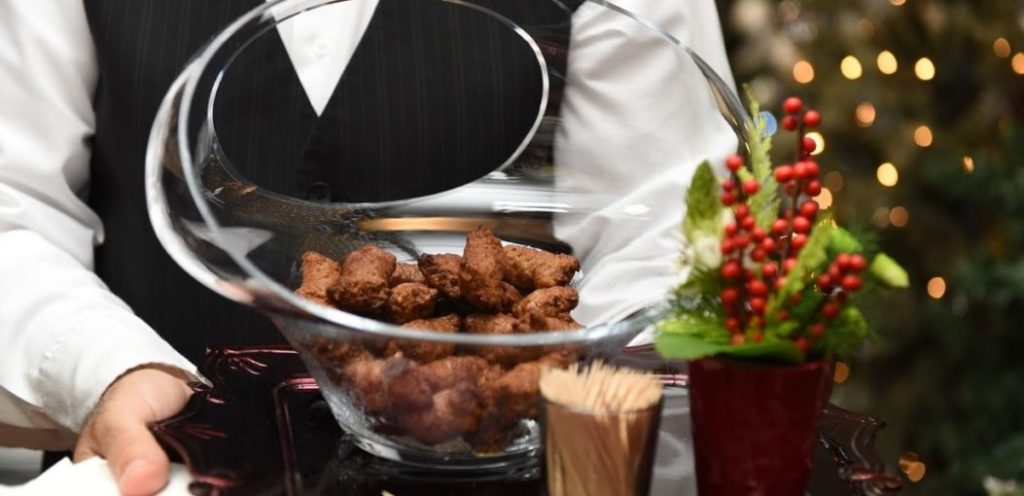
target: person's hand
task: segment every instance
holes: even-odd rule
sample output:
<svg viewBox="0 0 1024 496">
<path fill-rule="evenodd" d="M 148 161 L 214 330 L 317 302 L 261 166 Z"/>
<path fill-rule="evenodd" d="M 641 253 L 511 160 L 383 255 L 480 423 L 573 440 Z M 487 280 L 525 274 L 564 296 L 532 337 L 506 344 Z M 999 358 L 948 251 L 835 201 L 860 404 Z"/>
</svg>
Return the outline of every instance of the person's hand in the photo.
<svg viewBox="0 0 1024 496">
<path fill-rule="evenodd" d="M 169 472 L 169 459 L 146 427 L 148 423 L 167 418 L 179 412 L 185 405 L 192 392 L 184 379 L 156 368 L 142 368 L 123 375 L 108 388 L 87 422 L 77 443 L 74 454 L 74 461 L 78 462 L 94 456 L 101 456 L 107 459 L 121 493 L 126 496 L 146 496 L 154 494 L 166 485 Z"/>
</svg>

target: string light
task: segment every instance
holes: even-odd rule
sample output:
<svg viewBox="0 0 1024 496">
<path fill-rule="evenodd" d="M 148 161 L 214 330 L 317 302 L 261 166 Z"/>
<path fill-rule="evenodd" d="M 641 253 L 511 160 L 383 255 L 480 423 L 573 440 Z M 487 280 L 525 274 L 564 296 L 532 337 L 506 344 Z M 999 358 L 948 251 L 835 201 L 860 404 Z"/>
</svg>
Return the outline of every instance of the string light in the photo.
<svg viewBox="0 0 1024 496">
<path fill-rule="evenodd" d="M 1003 37 L 999 37 L 994 41 L 993 46 L 993 50 L 996 56 L 1002 58 L 1008 58 L 1011 52 L 1011 47 L 1009 41 Z"/>
<path fill-rule="evenodd" d="M 966 173 L 973 173 L 975 167 L 974 160 L 971 156 L 964 156 L 962 160 L 963 162 L 963 167 Z"/>
<path fill-rule="evenodd" d="M 889 215 L 890 213 L 888 207 L 877 207 L 873 215 L 873 220 L 876 225 L 881 228 L 886 228 L 889 224 Z"/>
<path fill-rule="evenodd" d="M 909 212 L 904 206 L 896 206 L 889 211 L 889 220 L 892 225 L 900 228 L 905 227 L 909 219 Z"/>
<path fill-rule="evenodd" d="M 840 68 L 841 72 L 846 79 L 855 80 L 861 77 L 863 70 L 860 62 L 854 55 L 848 55 L 841 60 Z"/>
<path fill-rule="evenodd" d="M 815 77 L 813 66 L 806 60 L 802 60 L 793 65 L 793 77 L 798 83 L 805 84 L 810 83 Z"/>
<path fill-rule="evenodd" d="M 933 140 L 933 135 L 931 129 L 926 125 L 921 125 L 916 128 L 914 132 L 914 140 L 917 145 L 921 147 L 928 147 L 932 144 Z"/>
<path fill-rule="evenodd" d="M 837 192 L 842 191 L 844 184 L 844 180 L 841 174 L 837 171 L 829 171 L 824 177 L 824 183 L 826 187 L 832 191 Z"/>
<path fill-rule="evenodd" d="M 923 57 L 918 60 L 915 65 L 915 75 L 921 80 L 928 81 L 934 78 L 936 70 L 934 65 L 931 60 L 926 57 Z M 1024 59 L 1022 59 L 1022 63 L 1024 63 Z"/>
<path fill-rule="evenodd" d="M 931 278 L 928 282 L 926 287 L 928 295 L 934 299 L 939 299 L 943 297 L 946 291 L 946 283 L 944 278 L 936 276 Z"/>
<path fill-rule="evenodd" d="M 1024 53 L 1018 52 L 1011 60 L 1011 66 L 1014 72 L 1018 74 L 1024 75 Z"/>
<path fill-rule="evenodd" d="M 832 193 L 829 188 L 823 187 L 820 193 L 812 199 L 818 204 L 820 209 L 824 210 L 830 208 L 833 203 L 833 197 Z"/>
<path fill-rule="evenodd" d="M 849 377 L 850 373 L 850 368 L 846 363 L 842 362 L 836 362 L 835 365 L 834 375 L 833 379 L 834 383 L 839 384 L 846 382 Z"/>
<path fill-rule="evenodd" d="M 890 0 L 890 3 L 894 6 L 901 6 L 905 4 L 906 2 L 906 0 Z"/>
<path fill-rule="evenodd" d="M 894 165 L 889 162 L 885 162 L 878 167 L 876 171 L 876 176 L 879 183 L 884 186 L 889 187 L 895 186 L 898 182 L 899 176 L 898 171 Z"/>
<path fill-rule="evenodd" d="M 912 452 L 907 452 L 902 455 L 899 460 L 899 465 L 900 469 L 907 477 L 912 482 L 918 482 L 923 479 L 926 473 L 926 467 L 917 454 Z"/>
<path fill-rule="evenodd" d="M 894 54 L 888 50 L 884 50 L 878 54 L 876 61 L 879 71 L 887 75 L 894 74 L 898 69 L 898 62 Z"/>
<path fill-rule="evenodd" d="M 858 125 L 862 127 L 869 127 L 874 123 L 876 116 L 876 111 L 874 106 L 869 102 L 861 102 L 856 108 L 855 115 Z"/>
<path fill-rule="evenodd" d="M 815 131 L 806 133 L 805 136 L 813 141 L 816 145 L 814 151 L 811 152 L 812 155 L 819 155 L 825 151 L 826 145 L 825 139 L 821 133 Z"/>
</svg>

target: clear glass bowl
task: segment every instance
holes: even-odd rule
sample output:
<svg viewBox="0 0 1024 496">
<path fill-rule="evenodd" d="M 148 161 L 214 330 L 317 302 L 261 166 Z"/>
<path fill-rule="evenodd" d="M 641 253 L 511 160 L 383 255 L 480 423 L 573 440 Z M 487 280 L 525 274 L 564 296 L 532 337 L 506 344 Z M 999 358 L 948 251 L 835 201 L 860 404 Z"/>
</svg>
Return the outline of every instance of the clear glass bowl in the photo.
<svg viewBox="0 0 1024 496">
<path fill-rule="evenodd" d="M 613 356 L 663 314 L 666 291 L 687 272 L 678 265 L 684 192 L 694 167 L 705 158 L 717 163 L 737 148 L 744 113 L 730 86 L 679 39 L 608 1 L 584 1 L 576 9 L 556 1 L 383 0 L 373 9 L 358 11 L 359 1 L 283 0 L 261 5 L 222 30 L 184 69 L 163 101 L 152 130 L 146 165 L 149 214 L 159 240 L 185 271 L 221 295 L 265 312 L 299 351 L 330 404 L 337 421 L 359 447 L 381 457 L 432 468 L 455 469 L 506 468 L 529 461 L 540 448 L 534 379 L 537 365 Z M 504 242 L 574 254 L 582 264 L 571 285 L 580 293 L 573 315 L 583 329 L 509 334 L 440 333 L 406 328 L 297 297 L 302 253 L 316 251 L 336 259 L 366 244 L 374 244 L 407 262 L 422 254 L 461 253 L 467 232 L 484 225 Z M 473 373 L 476 382 L 462 380 L 420 396 L 396 394 L 396 377 L 450 354 Z M 517 370 L 524 381 L 494 393 L 484 387 Z M 352 57 L 328 55 L 347 40 L 361 43 Z M 317 61 L 298 43 L 316 36 Z M 297 76 L 285 56 L 305 68 Z"/>
</svg>

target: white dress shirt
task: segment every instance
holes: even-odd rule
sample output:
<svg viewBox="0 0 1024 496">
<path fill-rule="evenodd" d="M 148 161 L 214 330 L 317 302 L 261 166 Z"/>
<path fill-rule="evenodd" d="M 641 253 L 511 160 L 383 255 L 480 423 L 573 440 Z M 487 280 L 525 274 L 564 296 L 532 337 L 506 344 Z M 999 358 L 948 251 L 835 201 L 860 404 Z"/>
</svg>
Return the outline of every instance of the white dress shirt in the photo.
<svg viewBox="0 0 1024 496">
<path fill-rule="evenodd" d="M 82 198 L 89 180 L 90 140 L 95 128 L 92 100 L 98 77 L 95 51 L 81 2 L 65 0 L 0 0 L 0 281 L 0 444 L 51 449 L 68 448 L 106 387 L 125 371 L 146 364 L 163 364 L 194 374 L 196 368 L 170 347 L 93 273 L 93 248 L 103 242 L 103 224 Z M 281 28 L 286 51 L 315 110 L 321 112 L 372 15 L 377 0 L 353 0 L 304 14 Z M 602 39 L 586 37 L 584 10 L 575 18 L 564 112 L 567 124 L 625 110 L 592 95 L 572 93 L 571 84 L 574 71 L 591 81 L 607 80 L 611 85 L 655 85 L 656 70 L 640 79 L 624 73 L 632 67 L 599 49 Z M 658 24 L 702 54 L 726 80 L 731 81 L 713 0 L 624 0 L 619 3 Z M 668 201 L 665 214 L 648 220 L 657 228 L 646 235 L 655 238 L 659 265 L 679 253 L 675 230 L 664 219 L 680 219 L 682 189 L 700 158 L 721 156 L 734 140 L 716 129 L 712 138 L 689 152 L 672 169 L 672 180 L 651 198 Z M 665 180 L 663 171 L 643 171 L 655 165 L 633 161 L 628 175 Z M 642 130 L 616 129 L 620 142 L 637 141 Z M 669 278 L 676 267 L 671 261 L 659 269 L 649 262 L 645 267 Z M 683 132 L 682 141 L 695 123 L 664 127 L 664 132 Z M 642 184 L 630 183 L 625 206 L 636 202 L 628 196 L 644 189 Z M 623 162 L 606 159 L 601 167 L 611 171 Z M 561 137 L 567 143 L 590 136 L 568 134 Z M 696 116 L 669 116 L 686 121 Z"/>
</svg>

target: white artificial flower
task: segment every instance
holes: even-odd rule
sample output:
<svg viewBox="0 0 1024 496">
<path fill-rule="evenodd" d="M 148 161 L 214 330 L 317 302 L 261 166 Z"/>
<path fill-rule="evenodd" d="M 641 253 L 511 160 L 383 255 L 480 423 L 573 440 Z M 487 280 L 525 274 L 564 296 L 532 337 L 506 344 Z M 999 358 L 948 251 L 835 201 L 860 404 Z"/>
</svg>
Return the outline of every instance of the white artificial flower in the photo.
<svg viewBox="0 0 1024 496">
<path fill-rule="evenodd" d="M 716 269 L 722 264 L 722 257 L 719 238 L 702 233 L 698 233 L 692 245 L 693 257 L 695 268 L 704 269 Z"/>
</svg>

